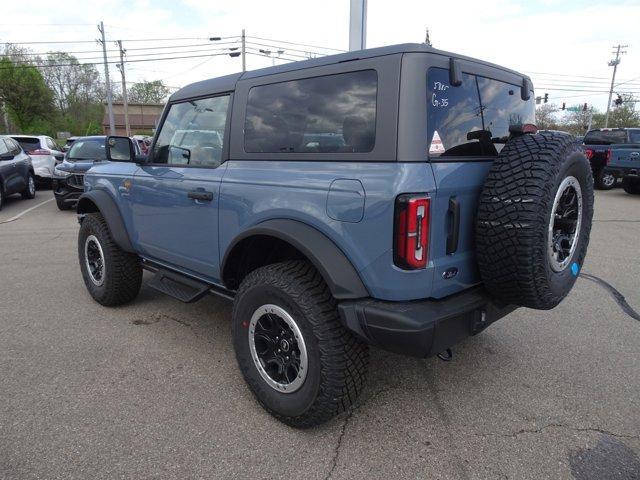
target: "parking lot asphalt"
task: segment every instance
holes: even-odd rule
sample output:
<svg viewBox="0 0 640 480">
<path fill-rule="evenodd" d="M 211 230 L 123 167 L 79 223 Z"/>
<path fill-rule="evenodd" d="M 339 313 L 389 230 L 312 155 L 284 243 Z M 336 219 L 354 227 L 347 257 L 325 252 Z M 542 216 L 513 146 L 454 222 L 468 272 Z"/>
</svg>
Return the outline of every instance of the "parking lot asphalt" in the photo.
<svg viewBox="0 0 640 480">
<path fill-rule="evenodd" d="M 54 202 L 46 203 L 7 223 L 1 223 L 52 197 L 50 192 L 40 190 L 34 200 L 8 199 L 0 217 L 0 479 L 197 478 L 299 478 L 560 479 L 640 479 L 640 322 L 624 312 L 608 289 L 592 279 L 580 278 L 568 298 L 552 312 L 520 309 L 455 348 L 453 362 L 407 358 L 372 348 L 369 381 L 355 409 L 321 427 L 305 431 L 293 430 L 270 417 L 253 399 L 236 365 L 230 337 L 230 302 L 212 296 L 194 304 L 183 304 L 143 286 L 140 296 L 130 306 L 108 309 L 91 301 L 79 273 L 76 251 L 77 220 L 73 212 L 59 212 Z M 618 190 L 598 192 L 589 254 L 583 270 L 615 286 L 634 310 L 640 312 L 640 199 Z"/>
</svg>

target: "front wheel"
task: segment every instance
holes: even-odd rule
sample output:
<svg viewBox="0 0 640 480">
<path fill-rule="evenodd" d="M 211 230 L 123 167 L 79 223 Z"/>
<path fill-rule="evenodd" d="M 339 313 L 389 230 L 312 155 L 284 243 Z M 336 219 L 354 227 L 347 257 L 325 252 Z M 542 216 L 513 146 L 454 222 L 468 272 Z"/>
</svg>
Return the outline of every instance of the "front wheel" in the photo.
<svg viewBox="0 0 640 480">
<path fill-rule="evenodd" d="M 114 241 L 103 217 L 98 212 L 87 215 L 82 221 L 78 238 L 78 256 L 83 279 L 87 289 L 93 298 L 99 303 L 106 306 L 114 306 L 126 303 L 134 299 L 140 290 L 142 278 L 142 269 L 136 255 L 123 251 Z"/>
<path fill-rule="evenodd" d="M 292 261 L 265 266 L 253 271 L 243 281 L 234 300 L 233 315 L 233 340 L 238 363 L 244 377 L 256 398 L 269 413 L 288 425 L 299 428 L 307 428 L 321 424 L 350 406 L 363 387 L 368 363 L 368 347 L 344 328 L 339 319 L 335 301 L 325 282 L 312 265 L 302 261 Z"/>
<path fill-rule="evenodd" d="M 70 210 L 71 208 L 71 206 L 60 199 L 56 198 L 56 204 L 59 210 L 63 211 Z"/>
<path fill-rule="evenodd" d="M 34 175 L 29 174 L 27 181 L 27 184 L 25 188 L 21 193 L 23 199 L 32 199 L 35 197 L 36 191 L 36 187 L 35 180 L 33 176 Z"/>
</svg>

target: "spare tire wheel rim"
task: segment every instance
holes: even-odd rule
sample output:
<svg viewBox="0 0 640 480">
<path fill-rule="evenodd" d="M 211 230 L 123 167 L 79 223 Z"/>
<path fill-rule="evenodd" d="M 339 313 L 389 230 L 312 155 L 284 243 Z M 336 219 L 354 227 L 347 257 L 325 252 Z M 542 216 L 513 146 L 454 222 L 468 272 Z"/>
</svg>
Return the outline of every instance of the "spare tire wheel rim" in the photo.
<svg viewBox="0 0 640 480">
<path fill-rule="evenodd" d="M 248 330 L 248 339 L 252 359 L 262 379 L 271 387 L 280 393 L 292 393 L 298 390 L 303 384 L 306 378 L 308 369 L 308 359 L 305 341 L 299 328 L 291 315 L 281 307 L 273 304 L 267 304 L 256 309 L 251 318 Z"/>
<path fill-rule="evenodd" d="M 86 239 L 84 249 L 86 270 L 91 280 L 96 286 L 100 286 L 104 283 L 105 275 L 105 264 L 103 251 L 99 241 L 95 235 L 89 235 Z"/>
<path fill-rule="evenodd" d="M 567 176 L 561 183 L 556 193 L 551 214 L 548 231 L 548 256 L 551 267 L 554 272 L 561 272 L 570 264 L 578 244 L 582 220 L 582 191 L 578 180 L 572 176 Z"/>
</svg>

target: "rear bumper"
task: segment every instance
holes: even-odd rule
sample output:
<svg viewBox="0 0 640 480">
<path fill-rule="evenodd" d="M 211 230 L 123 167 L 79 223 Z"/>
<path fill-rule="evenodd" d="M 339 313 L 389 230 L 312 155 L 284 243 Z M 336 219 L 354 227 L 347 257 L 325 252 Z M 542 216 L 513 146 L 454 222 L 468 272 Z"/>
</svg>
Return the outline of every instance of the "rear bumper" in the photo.
<svg viewBox="0 0 640 480">
<path fill-rule="evenodd" d="M 618 178 L 623 178 L 628 176 L 631 177 L 640 177 L 640 167 L 630 167 L 612 166 L 608 166 L 605 171 L 612 174 Z"/>
<path fill-rule="evenodd" d="M 500 304 L 486 293 L 483 287 L 477 287 L 440 300 L 425 300 L 406 302 L 390 302 L 367 299 L 341 302 L 338 307 L 343 323 L 355 334 L 366 341 L 387 350 L 402 354 L 419 357 L 425 357 L 437 354 L 449 348 L 471 335 L 475 335 L 492 323 L 515 310 L 517 306 Z"/>
</svg>

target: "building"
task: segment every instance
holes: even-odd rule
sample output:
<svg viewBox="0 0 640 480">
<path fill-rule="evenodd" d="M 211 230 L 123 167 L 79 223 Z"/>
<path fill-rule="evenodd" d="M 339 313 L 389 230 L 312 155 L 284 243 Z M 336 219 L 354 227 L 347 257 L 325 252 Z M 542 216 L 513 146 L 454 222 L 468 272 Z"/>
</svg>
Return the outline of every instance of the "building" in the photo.
<svg viewBox="0 0 640 480">
<path fill-rule="evenodd" d="M 165 104 L 152 104 L 128 103 L 128 112 L 131 135 L 140 134 L 149 134 L 154 131 L 160 119 Z M 113 107 L 115 130 L 114 135 L 126 135 L 124 108 L 123 102 L 114 102 Z M 109 118 L 107 108 L 105 104 L 105 113 L 103 117 L 102 128 L 104 134 L 110 134 L 109 129 Z"/>
</svg>

